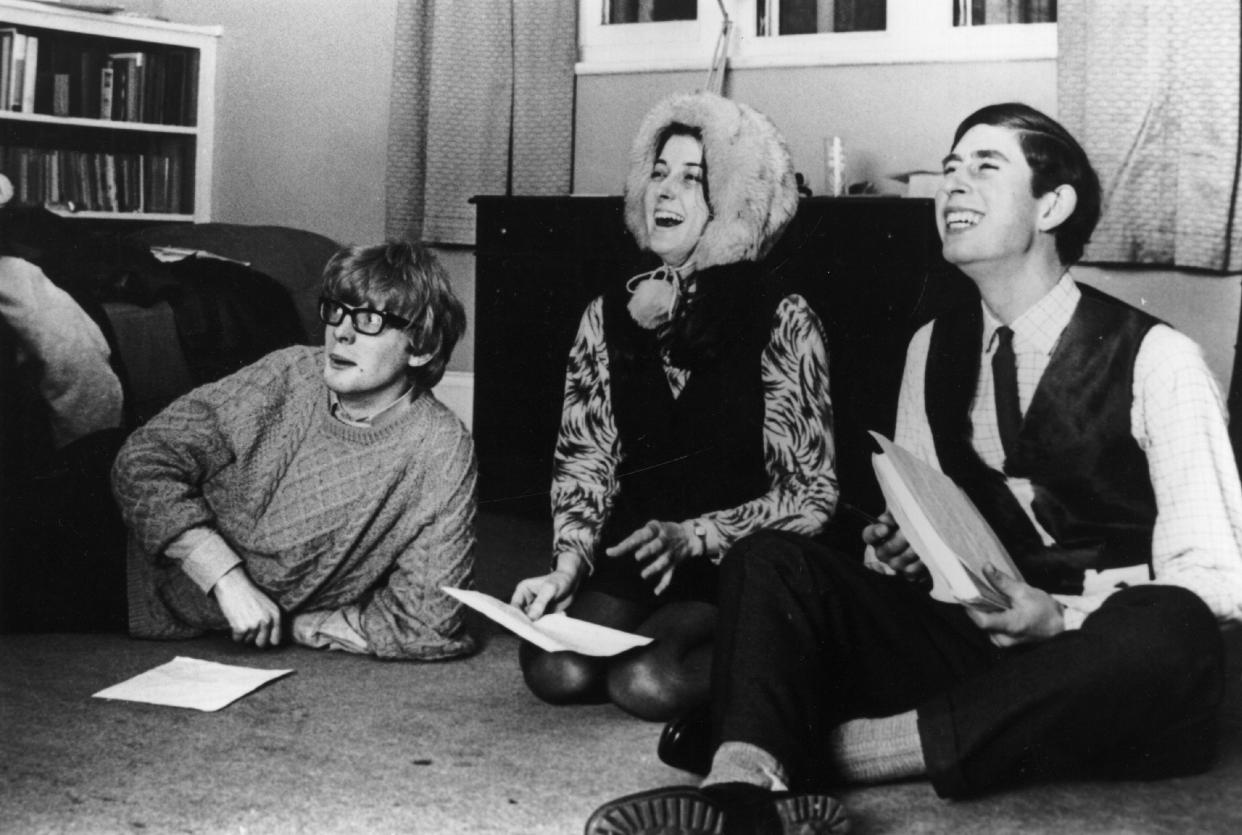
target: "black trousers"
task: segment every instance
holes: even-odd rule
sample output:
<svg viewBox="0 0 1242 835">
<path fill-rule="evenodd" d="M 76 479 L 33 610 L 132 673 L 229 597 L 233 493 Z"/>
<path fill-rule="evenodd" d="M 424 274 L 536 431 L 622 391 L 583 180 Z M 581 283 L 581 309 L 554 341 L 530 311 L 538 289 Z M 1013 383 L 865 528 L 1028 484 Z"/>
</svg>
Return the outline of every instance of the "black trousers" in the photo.
<svg viewBox="0 0 1242 835">
<path fill-rule="evenodd" d="M 1214 753 L 1216 715 L 1224 685 L 1222 638 L 1211 612 L 1195 594 L 1179 587 L 1150 585 L 1116 591 L 1081 627 L 1032 646 L 1000 649 L 955 605 L 937 602 L 905 579 L 880 575 L 850 558 L 796 535 L 762 531 L 735 544 L 722 564 L 719 627 L 713 671 L 713 731 L 717 741 L 745 741 L 773 753 L 790 771 L 795 783 L 818 783 L 827 772 L 827 733 L 838 724 L 854 718 L 888 716 L 916 709 L 927 773 L 940 796 L 961 798 L 1019 782 L 1074 778 L 1153 778 L 1200 772 L 1209 766 Z"/>
</svg>

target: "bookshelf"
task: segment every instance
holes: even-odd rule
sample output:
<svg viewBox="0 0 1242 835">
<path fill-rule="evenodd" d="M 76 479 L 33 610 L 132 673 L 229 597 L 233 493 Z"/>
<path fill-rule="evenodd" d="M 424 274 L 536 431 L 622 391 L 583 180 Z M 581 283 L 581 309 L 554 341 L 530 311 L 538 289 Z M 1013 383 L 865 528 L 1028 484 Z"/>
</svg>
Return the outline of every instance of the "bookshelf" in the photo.
<svg viewBox="0 0 1242 835">
<path fill-rule="evenodd" d="M 23 0 L 0 0 L 0 170 L 13 182 L 15 205 L 41 205 L 63 216 L 93 220 L 184 221 L 210 221 L 214 120 L 214 82 L 220 27 L 183 25 L 129 14 L 85 10 L 72 4 Z"/>
</svg>

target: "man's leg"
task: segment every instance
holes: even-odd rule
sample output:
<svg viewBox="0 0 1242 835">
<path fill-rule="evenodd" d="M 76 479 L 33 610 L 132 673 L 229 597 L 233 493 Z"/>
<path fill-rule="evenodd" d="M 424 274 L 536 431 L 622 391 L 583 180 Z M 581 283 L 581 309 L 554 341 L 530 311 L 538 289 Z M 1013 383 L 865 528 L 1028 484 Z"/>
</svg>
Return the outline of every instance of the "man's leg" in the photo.
<svg viewBox="0 0 1242 835">
<path fill-rule="evenodd" d="M 953 797 L 968 796 L 1020 781 L 1094 777 L 1150 778 L 1198 772 L 1208 767 L 1212 758 L 1216 710 L 1223 695 L 1223 647 L 1218 628 L 1206 605 L 1191 592 L 1174 586 L 1148 585 L 1118 591 L 1076 631 L 1064 633 L 1034 647 L 1007 650 L 1005 660 L 976 680 L 965 682 L 923 703 L 917 711 L 928 773 L 939 795 Z"/>
<path fill-rule="evenodd" d="M 926 590 L 900 578 L 879 575 L 854 560 L 796 535 L 766 532 L 746 538 L 734 546 L 722 565 L 719 624 L 713 674 L 713 723 L 716 743 L 743 743 L 769 753 L 796 782 L 821 775 L 832 732 L 845 721 L 862 717 L 892 717 L 911 711 L 922 702 L 987 669 L 1003 655 L 957 606 L 931 601 Z"/>
<path fill-rule="evenodd" d="M 587 820 L 587 835 L 632 835 L 655 832 L 712 833 L 839 833 L 849 826 L 840 803 L 826 793 L 782 793 L 787 771 L 797 777 L 813 772 L 830 742 L 829 732 L 845 720 L 868 716 L 881 725 L 911 725 L 917 703 L 994 664 L 1000 653 L 957 607 L 931 601 L 925 591 L 897 578 L 880 576 L 849 558 L 794 535 L 760 532 L 733 546 L 722 568 L 716 651 L 713 663 L 713 719 L 719 748 L 703 787 L 672 787 L 631 795 L 604 804 Z M 900 744 L 910 748 L 922 768 L 917 734 L 905 733 Z"/>
</svg>

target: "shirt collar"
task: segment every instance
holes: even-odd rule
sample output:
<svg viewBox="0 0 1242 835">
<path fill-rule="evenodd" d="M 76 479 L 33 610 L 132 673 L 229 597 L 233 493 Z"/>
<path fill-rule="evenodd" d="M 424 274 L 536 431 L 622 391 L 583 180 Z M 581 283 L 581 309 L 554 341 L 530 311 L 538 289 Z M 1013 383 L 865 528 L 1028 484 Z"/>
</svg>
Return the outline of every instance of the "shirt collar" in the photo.
<svg viewBox="0 0 1242 835">
<path fill-rule="evenodd" d="M 1050 355 L 1071 318 L 1081 297 L 1081 292 L 1067 269 L 1053 288 L 1034 305 L 1011 323 L 1010 327 L 1014 332 L 1015 350 L 1022 350 Z M 986 305 L 981 302 L 983 313 L 982 352 L 987 354 L 996 344 L 996 331 L 1002 324 L 991 312 Z"/>
<path fill-rule="evenodd" d="M 376 427 L 388 422 L 404 412 L 413 401 L 415 387 L 411 386 L 391 402 L 375 411 L 365 415 L 352 415 L 341 402 L 336 392 L 329 390 L 329 406 L 331 415 L 340 422 L 350 426 L 361 427 Z"/>
</svg>

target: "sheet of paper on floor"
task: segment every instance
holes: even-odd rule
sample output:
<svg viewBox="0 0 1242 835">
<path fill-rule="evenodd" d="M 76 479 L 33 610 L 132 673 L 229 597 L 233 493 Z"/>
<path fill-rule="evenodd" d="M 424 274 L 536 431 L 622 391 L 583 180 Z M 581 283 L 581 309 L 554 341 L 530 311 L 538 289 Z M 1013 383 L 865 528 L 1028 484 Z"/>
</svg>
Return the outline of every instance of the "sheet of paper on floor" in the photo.
<svg viewBox="0 0 1242 835">
<path fill-rule="evenodd" d="M 131 701 L 196 709 L 202 711 L 217 711 L 273 680 L 291 674 L 293 669 L 273 670 L 243 667 L 178 656 L 171 661 L 92 695 L 97 698 Z"/>
</svg>

